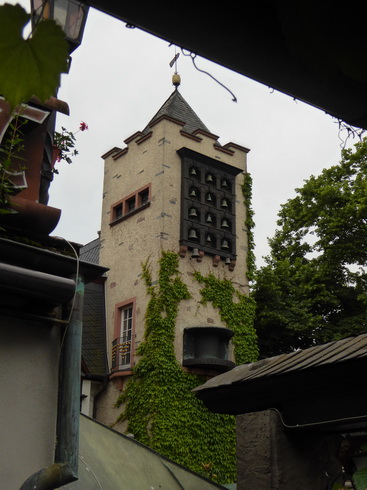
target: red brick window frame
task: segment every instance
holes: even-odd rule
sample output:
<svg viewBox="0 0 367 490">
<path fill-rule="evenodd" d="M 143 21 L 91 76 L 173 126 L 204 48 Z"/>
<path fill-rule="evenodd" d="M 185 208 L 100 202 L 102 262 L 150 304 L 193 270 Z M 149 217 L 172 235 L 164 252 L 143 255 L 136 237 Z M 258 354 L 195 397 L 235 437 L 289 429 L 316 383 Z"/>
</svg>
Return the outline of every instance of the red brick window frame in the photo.
<svg viewBox="0 0 367 490">
<path fill-rule="evenodd" d="M 110 215 L 110 226 L 117 224 L 149 206 L 151 201 L 151 183 L 142 187 L 133 192 L 111 206 Z"/>
<path fill-rule="evenodd" d="M 121 375 L 126 375 L 131 374 L 134 362 L 135 338 L 136 310 L 136 298 L 134 297 L 115 305 L 114 328 L 114 339 L 112 343 L 112 372 Z"/>
</svg>

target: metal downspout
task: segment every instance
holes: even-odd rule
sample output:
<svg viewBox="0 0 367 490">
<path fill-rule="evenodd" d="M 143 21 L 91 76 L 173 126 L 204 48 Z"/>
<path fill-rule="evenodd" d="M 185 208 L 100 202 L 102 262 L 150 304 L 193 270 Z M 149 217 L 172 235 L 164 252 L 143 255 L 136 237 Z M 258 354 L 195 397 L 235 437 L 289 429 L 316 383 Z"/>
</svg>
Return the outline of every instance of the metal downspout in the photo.
<svg viewBox="0 0 367 490">
<path fill-rule="evenodd" d="M 75 277 L 76 287 L 75 295 L 71 304 L 70 322 L 66 329 L 62 343 L 62 347 L 59 382 L 59 393 L 56 436 L 57 442 L 55 457 L 55 463 L 31 475 L 21 486 L 19 490 L 52 490 L 72 482 L 78 479 L 79 432 L 80 402 L 81 358 L 82 328 L 82 321 L 84 294 L 84 282 L 81 276 Z"/>
</svg>

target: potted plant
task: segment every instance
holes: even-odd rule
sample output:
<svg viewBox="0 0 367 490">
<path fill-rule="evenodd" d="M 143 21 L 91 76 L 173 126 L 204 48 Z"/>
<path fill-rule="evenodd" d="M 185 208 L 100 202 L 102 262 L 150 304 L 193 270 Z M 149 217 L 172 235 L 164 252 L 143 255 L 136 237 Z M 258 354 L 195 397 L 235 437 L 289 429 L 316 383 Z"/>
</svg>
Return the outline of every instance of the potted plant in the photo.
<svg viewBox="0 0 367 490">
<path fill-rule="evenodd" d="M 75 135 L 80 131 L 84 131 L 89 129 L 87 124 L 82 121 L 79 126 L 79 129 L 74 133 L 69 131 L 63 127 L 61 128 L 61 132 L 55 131 L 53 141 L 53 159 L 52 164 L 54 173 L 59 173 L 57 169 L 54 167 L 55 163 L 64 160 L 69 164 L 72 163 L 72 158 L 78 154 L 78 151 L 75 147 L 76 140 Z"/>
</svg>

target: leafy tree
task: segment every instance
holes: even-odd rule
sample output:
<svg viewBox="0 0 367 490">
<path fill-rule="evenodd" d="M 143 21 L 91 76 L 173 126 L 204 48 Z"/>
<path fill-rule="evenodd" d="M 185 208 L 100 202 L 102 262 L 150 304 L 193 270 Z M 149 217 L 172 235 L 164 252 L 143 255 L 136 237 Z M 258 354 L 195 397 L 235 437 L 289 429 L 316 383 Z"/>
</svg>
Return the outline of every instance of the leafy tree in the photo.
<svg viewBox="0 0 367 490">
<path fill-rule="evenodd" d="M 258 332 L 261 356 L 269 356 L 338 339 L 367 330 L 367 138 L 355 145 L 355 149 L 342 150 L 342 157 L 339 164 L 325 170 L 317 177 L 311 175 L 302 188 L 296 189 L 296 197 L 287 201 L 282 207 L 278 215 L 278 228 L 273 238 L 269 240 L 271 253 L 266 259 L 266 265 L 257 272 L 254 295 L 257 305 L 255 324 Z"/>
</svg>

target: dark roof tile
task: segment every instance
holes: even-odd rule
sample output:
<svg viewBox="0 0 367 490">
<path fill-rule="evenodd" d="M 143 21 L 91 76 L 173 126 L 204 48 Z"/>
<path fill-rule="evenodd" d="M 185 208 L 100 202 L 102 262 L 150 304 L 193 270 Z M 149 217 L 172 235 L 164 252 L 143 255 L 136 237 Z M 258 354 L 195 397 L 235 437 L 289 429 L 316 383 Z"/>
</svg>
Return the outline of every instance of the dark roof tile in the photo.
<svg viewBox="0 0 367 490">
<path fill-rule="evenodd" d="M 153 117 L 144 130 L 143 133 L 149 132 L 153 123 L 162 116 L 166 116 L 182 122 L 184 131 L 190 134 L 197 130 L 201 130 L 207 133 L 211 133 L 205 125 L 186 101 L 177 89 L 176 89 Z"/>
</svg>

